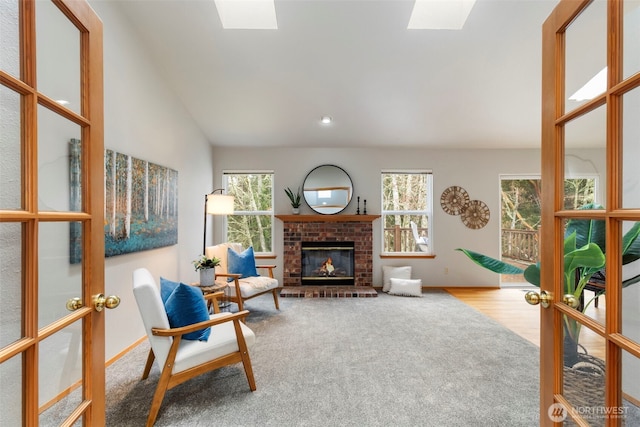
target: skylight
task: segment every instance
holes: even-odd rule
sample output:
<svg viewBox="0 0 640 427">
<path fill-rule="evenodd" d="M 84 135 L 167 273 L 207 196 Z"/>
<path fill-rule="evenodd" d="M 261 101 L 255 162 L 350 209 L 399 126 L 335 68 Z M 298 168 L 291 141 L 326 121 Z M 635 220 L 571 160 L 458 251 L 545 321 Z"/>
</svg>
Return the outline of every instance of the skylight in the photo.
<svg viewBox="0 0 640 427">
<path fill-rule="evenodd" d="M 217 11 L 224 29 L 278 29 L 275 8 L 274 0 L 215 0 Z"/>
<path fill-rule="evenodd" d="M 416 0 L 414 6 L 408 25 L 407 29 L 439 29 L 458 30 L 462 29 L 476 0 Z"/>
<path fill-rule="evenodd" d="M 588 82 L 568 98 L 574 101 L 579 101 L 590 100 L 601 94 L 605 92 L 607 87 L 607 67 L 605 67 L 592 78 Z"/>
</svg>

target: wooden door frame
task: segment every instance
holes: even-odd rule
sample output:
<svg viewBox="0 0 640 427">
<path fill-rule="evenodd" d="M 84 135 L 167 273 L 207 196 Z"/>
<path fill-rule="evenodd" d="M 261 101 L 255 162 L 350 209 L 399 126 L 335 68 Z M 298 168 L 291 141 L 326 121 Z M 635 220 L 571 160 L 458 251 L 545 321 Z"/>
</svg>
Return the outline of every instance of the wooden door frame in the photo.
<svg viewBox="0 0 640 427">
<path fill-rule="evenodd" d="M 541 289 L 552 293 L 552 309 L 541 309 L 540 364 L 540 426 L 554 425 L 546 411 L 556 402 L 570 408 L 570 403 L 563 396 L 563 360 L 562 317 L 566 315 L 578 320 L 602 337 L 606 343 L 605 407 L 611 408 L 622 407 L 622 348 L 638 356 L 638 347 L 622 334 L 621 302 L 622 298 L 622 276 L 620 247 L 622 242 L 622 220 L 637 221 L 640 217 L 640 209 L 622 209 L 622 104 L 621 95 L 631 88 L 640 86 L 640 79 L 637 74 L 622 85 L 622 39 L 623 0 L 609 0 L 607 4 L 607 50 L 608 84 L 606 91 L 592 100 L 569 112 L 565 112 L 565 31 L 584 9 L 591 4 L 591 0 L 562 0 L 543 24 L 542 111 L 542 190 L 543 198 L 541 246 L 548 250 L 541 252 Z M 563 276 L 563 260 L 564 220 L 575 217 L 604 220 L 606 225 L 606 253 L 607 289 L 605 326 L 600 324 L 561 303 L 564 288 L 563 280 L 554 280 Z M 607 120 L 606 143 L 606 171 L 607 181 L 605 209 L 596 211 L 563 211 L 564 145 L 564 126 L 571 120 L 606 105 Z M 620 418 L 606 418 L 606 426 L 620 426 Z"/>
<path fill-rule="evenodd" d="M 66 422 L 70 424 L 84 416 L 85 425 L 105 425 L 105 315 L 93 309 L 93 297 L 104 292 L 104 242 L 103 219 L 104 193 L 103 179 L 104 155 L 103 83 L 103 29 L 101 20 L 85 0 L 51 0 L 78 30 L 80 39 L 81 113 L 77 114 L 37 91 L 36 60 L 36 0 L 21 0 L 19 4 L 20 78 L 0 70 L 0 83 L 21 95 L 21 158 L 22 208 L 17 210 L 0 210 L 0 222 L 21 223 L 23 231 L 22 254 L 22 309 L 23 323 L 22 338 L 0 350 L 0 362 L 22 353 L 22 422 L 26 425 L 39 425 L 39 360 L 47 355 L 38 352 L 38 343 L 77 320 L 82 318 L 83 364 L 82 368 L 83 386 L 82 402 L 68 417 Z M 38 260 L 37 253 L 39 224 L 48 221 L 80 221 L 83 225 L 83 253 L 91 254 L 82 265 L 82 286 L 83 308 L 47 326 L 38 328 Z M 81 127 L 82 151 L 83 201 L 82 212 L 59 212 L 39 211 L 37 174 L 38 168 L 38 106 L 43 106 Z"/>
</svg>

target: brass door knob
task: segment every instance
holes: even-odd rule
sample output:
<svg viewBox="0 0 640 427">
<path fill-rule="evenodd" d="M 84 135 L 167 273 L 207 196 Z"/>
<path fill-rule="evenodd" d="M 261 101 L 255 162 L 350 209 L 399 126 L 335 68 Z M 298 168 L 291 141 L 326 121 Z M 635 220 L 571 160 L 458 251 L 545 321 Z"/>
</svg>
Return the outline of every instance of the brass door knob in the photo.
<svg viewBox="0 0 640 427">
<path fill-rule="evenodd" d="M 529 304 L 534 305 L 540 304 L 543 308 L 548 308 L 551 302 L 551 294 L 546 291 L 541 291 L 539 295 L 536 291 L 530 291 L 525 294 L 525 299 Z"/>
<path fill-rule="evenodd" d="M 74 297 L 76 298 L 72 298 L 67 301 L 66 306 L 67 310 L 71 311 L 75 311 L 83 306 L 82 299 L 78 297 Z"/>
<path fill-rule="evenodd" d="M 577 298 L 572 294 L 565 294 L 563 297 L 563 302 L 567 305 L 573 308 L 577 308 L 579 305 L 579 299 Z"/>
<path fill-rule="evenodd" d="M 95 309 L 99 312 L 102 311 L 105 307 L 109 309 L 113 309 L 117 307 L 120 303 L 120 297 L 112 295 L 107 297 L 103 294 L 99 294 L 93 297 L 93 301 Z"/>
</svg>

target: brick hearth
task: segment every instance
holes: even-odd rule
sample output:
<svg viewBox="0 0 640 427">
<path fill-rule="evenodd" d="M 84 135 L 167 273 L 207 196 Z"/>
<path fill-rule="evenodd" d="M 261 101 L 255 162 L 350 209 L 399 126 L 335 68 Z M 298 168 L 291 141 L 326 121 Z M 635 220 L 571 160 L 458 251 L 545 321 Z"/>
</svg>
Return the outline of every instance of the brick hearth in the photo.
<svg viewBox="0 0 640 427">
<path fill-rule="evenodd" d="M 297 298 L 362 298 L 377 297 L 378 295 L 377 291 L 371 287 L 367 286 L 289 286 L 283 288 L 280 293 L 280 297 Z"/>
<path fill-rule="evenodd" d="M 282 296 L 294 296 L 284 294 L 293 292 L 284 292 L 290 287 L 301 287 L 301 241 L 317 242 L 332 241 L 353 241 L 355 246 L 355 287 L 372 287 L 373 277 L 373 262 L 372 223 L 380 215 L 275 215 L 284 222 L 283 233 L 283 250 L 284 254 L 283 289 Z M 304 293 L 319 292 L 321 288 L 333 288 L 330 286 L 314 286 L 315 290 Z M 328 289 L 324 291 L 325 295 Z M 348 292 L 353 296 L 352 292 Z"/>
</svg>

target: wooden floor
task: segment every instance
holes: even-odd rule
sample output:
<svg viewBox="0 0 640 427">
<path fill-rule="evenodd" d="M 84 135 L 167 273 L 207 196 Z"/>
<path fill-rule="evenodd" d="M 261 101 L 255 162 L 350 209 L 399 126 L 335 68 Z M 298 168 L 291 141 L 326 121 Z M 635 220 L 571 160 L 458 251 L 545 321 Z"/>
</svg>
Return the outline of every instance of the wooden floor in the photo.
<svg viewBox="0 0 640 427">
<path fill-rule="evenodd" d="M 538 346 L 540 342 L 539 312 L 540 306 L 529 305 L 524 299 L 526 289 L 512 288 L 491 289 L 475 288 L 445 288 L 447 292 L 491 318 Z M 604 340 L 598 335 L 583 327 L 581 332 L 580 343 L 588 349 L 588 353 L 604 360 Z M 592 303 L 586 313 L 593 318 L 604 324 L 605 314 L 605 304 L 604 297 L 599 298 L 599 308 L 595 308 Z"/>
</svg>

